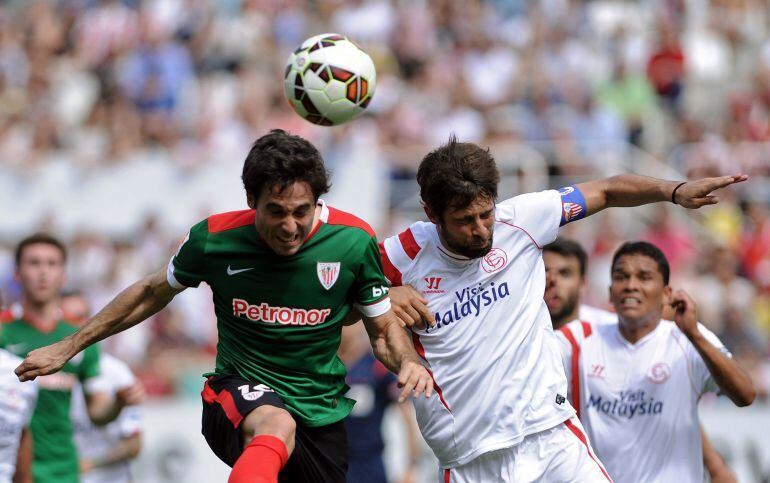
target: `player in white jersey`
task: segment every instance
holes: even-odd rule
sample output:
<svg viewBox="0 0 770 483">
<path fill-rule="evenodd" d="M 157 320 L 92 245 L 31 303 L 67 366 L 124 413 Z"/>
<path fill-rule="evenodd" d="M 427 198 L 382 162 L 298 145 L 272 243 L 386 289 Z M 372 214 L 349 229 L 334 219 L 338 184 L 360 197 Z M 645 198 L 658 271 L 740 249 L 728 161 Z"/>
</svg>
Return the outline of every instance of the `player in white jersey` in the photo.
<svg viewBox="0 0 770 483">
<path fill-rule="evenodd" d="M 579 243 L 567 239 L 559 238 L 554 242 L 545 246 L 543 252 L 546 274 L 546 290 L 544 296 L 552 321 L 554 329 L 558 329 L 573 321 L 580 321 L 579 333 L 589 332 L 599 325 L 610 324 L 617 326 L 618 318 L 616 313 L 582 304 L 581 300 L 585 294 L 587 255 Z M 701 429 L 701 436 L 703 444 L 703 461 L 712 483 L 733 483 L 737 481 L 723 459 L 710 443 L 705 433 Z M 571 363 L 571 355 L 570 346 L 566 345 L 565 370 L 570 381 Z M 610 444 L 618 436 L 609 434 Z M 596 447 L 601 444 L 595 441 Z"/>
<path fill-rule="evenodd" d="M 82 391 L 73 391 L 71 414 L 74 430 L 74 437 L 80 461 L 81 473 L 81 483 L 128 483 L 132 481 L 130 466 L 131 460 L 137 457 L 141 448 L 141 418 L 138 406 L 125 407 L 117 419 L 105 426 L 95 426 L 88 416 Z M 99 362 L 100 373 L 88 386 L 93 391 L 101 391 L 113 395 L 122 388 L 134 387 L 137 382 L 129 367 L 122 361 L 106 353 L 102 353 Z"/>
<path fill-rule="evenodd" d="M 13 373 L 14 369 L 22 360 L 4 349 L 0 349 L 0 483 L 22 482 L 31 482 L 32 446 L 31 434 L 28 427 L 37 400 L 37 382 L 19 382 Z"/>
<path fill-rule="evenodd" d="M 668 482 L 699 483 L 703 481 L 703 461 L 697 402 L 704 393 L 722 391 L 738 406 L 746 406 L 754 400 L 755 392 L 752 382 L 713 333 L 697 322 L 697 312 L 692 299 L 682 291 L 673 292 L 669 285 L 669 266 L 663 253 L 656 247 L 646 242 L 625 243 L 613 256 L 610 298 L 619 319 L 615 324 L 593 324 L 576 319 L 559 330 L 565 369 L 570 380 L 570 398 L 588 432 L 597 453 L 616 482 Z M 665 303 L 675 308 L 674 321 L 661 320 Z"/>
<path fill-rule="evenodd" d="M 598 481 L 610 479 L 593 453 L 566 397 L 567 386 L 558 346 L 544 301 L 545 276 L 540 247 L 555 240 L 560 226 L 611 206 L 633 206 L 670 199 L 690 209 L 717 202 L 710 192 L 748 178 L 744 176 L 710 178 L 681 184 L 633 175 L 623 175 L 564 188 L 522 195 L 496 204 L 499 174 L 490 153 L 473 144 L 451 141 L 426 156 L 420 164 L 417 179 L 429 223 L 418 222 L 383 243 L 383 267 L 392 284 L 391 299 L 404 323 L 412 327 L 413 341 L 426 366 L 432 371 L 437 396 L 414 402 L 422 434 L 440 461 L 440 481 L 462 482 L 497 481 Z M 414 288 L 396 289 L 400 285 L 410 285 Z M 414 323 L 427 318 L 428 325 Z"/>
</svg>

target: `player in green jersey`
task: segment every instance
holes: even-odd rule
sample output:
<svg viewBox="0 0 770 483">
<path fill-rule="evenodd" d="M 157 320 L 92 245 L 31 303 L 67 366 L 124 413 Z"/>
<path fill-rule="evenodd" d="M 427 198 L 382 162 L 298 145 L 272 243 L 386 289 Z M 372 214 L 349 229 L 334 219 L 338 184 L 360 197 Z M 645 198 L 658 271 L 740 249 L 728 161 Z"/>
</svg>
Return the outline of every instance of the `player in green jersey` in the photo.
<svg viewBox="0 0 770 483">
<path fill-rule="evenodd" d="M 65 364 L 61 373 L 40 378 L 38 401 L 30 423 L 34 452 L 32 469 L 35 482 L 78 482 L 78 459 L 73 439 L 73 430 L 70 418 L 70 404 L 73 386 L 76 380 L 83 382 L 89 416 L 95 424 L 102 425 L 113 421 L 125 405 L 139 403 L 140 397 L 135 388 L 121 391 L 114 400 L 106 393 L 89 389 L 89 380 L 98 375 L 99 349 L 93 345 Z M 59 306 L 59 296 L 65 280 L 66 249 L 58 240 L 48 235 L 38 234 L 24 239 L 16 248 L 16 276 L 22 288 L 21 302 L 0 314 L 0 320 L 4 322 L 0 337 L 0 345 L 22 358 L 31 350 L 51 344 L 75 332 L 75 327 L 68 323 Z"/>
<path fill-rule="evenodd" d="M 216 367 L 209 375 L 203 389 L 203 433 L 216 455 L 233 467 L 230 483 L 273 481 L 316 482 L 345 482 L 347 444 L 343 422 L 354 402 L 346 398 L 345 368 L 337 356 L 342 326 L 354 305 L 362 314 L 376 356 L 387 368 L 398 375 L 402 401 L 410 392 L 432 394 L 432 380 L 390 307 L 387 284 L 382 271 L 377 242 L 370 227 L 360 219 L 326 205 L 319 197 L 328 190 L 328 177 L 319 152 L 306 140 L 276 129 L 256 141 L 244 163 L 242 176 L 249 210 L 214 215 L 194 225 L 169 265 L 126 289 L 75 334 L 54 345 L 31 353 L 16 371 L 22 381 L 59 370 L 75 354 L 99 340 L 137 324 L 164 307 L 180 291 L 204 281 L 212 287 L 219 336 Z"/>
</svg>

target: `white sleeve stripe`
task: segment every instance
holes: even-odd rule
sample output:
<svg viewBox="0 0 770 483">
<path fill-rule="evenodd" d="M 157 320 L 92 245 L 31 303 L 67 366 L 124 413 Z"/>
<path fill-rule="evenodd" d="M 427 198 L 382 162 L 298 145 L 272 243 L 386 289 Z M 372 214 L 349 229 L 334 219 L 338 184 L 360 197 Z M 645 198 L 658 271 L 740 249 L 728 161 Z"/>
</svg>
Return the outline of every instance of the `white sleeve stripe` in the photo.
<svg viewBox="0 0 770 483">
<path fill-rule="evenodd" d="M 376 303 L 369 305 L 355 304 L 355 306 L 359 311 L 364 316 L 368 318 L 373 318 L 384 314 L 389 311 L 391 307 L 391 303 L 389 297 L 385 297 L 385 298 Z"/>
<path fill-rule="evenodd" d="M 412 260 L 406 253 L 397 236 L 393 236 L 384 240 L 383 244 L 388 258 L 395 268 L 402 274 L 406 272 Z"/>
<path fill-rule="evenodd" d="M 171 287 L 179 290 L 183 290 L 189 288 L 178 281 L 174 275 L 173 256 L 169 261 L 167 268 L 167 281 Z"/>
</svg>

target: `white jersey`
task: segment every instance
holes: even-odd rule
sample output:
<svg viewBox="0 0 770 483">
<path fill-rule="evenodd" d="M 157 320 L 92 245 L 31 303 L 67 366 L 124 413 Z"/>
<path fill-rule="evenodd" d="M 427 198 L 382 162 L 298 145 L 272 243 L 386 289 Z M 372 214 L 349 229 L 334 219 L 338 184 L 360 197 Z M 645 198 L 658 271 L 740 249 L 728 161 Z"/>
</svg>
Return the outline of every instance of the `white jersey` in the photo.
<svg viewBox="0 0 770 483">
<path fill-rule="evenodd" d="M 11 483 L 15 471 L 22 430 L 28 426 L 36 404 L 38 387 L 36 381 L 20 382 L 13 371 L 23 360 L 3 349 L 0 349 L 0 483 Z"/>
<path fill-rule="evenodd" d="M 617 314 L 613 312 L 599 308 L 583 304 L 579 305 L 578 318 L 580 320 L 589 322 L 593 324 L 609 324 L 618 323 Z"/>
<path fill-rule="evenodd" d="M 496 205 L 492 250 L 482 259 L 468 259 L 449 252 L 439 241 L 436 225 L 419 221 L 400 234 L 383 241 L 383 265 L 385 273 L 393 285 L 411 285 L 425 297 L 438 322 L 435 327 L 411 332 L 415 347 L 433 376 L 437 395 L 429 399 L 414 399 L 417 418 L 423 436 L 439 460 L 443 469 L 462 465 L 485 453 L 516 445 L 529 435 L 549 429 L 568 420 L 575 413 L 566 398 L 567 386 L 557 342 L 543 297 L 545 286 L 545 270 L 540 248 L 556 238 L 562 215 L 562 206 L 559 191 L 544 191 L 515 197 Z"/>
<path fill-rule="evenodd" d="M 598 456 L 615 482 L 683 482 L 701 483 L 703 479 L 702 447 L 697 407 L 698 400 L 704 394 L 718 389 L 705 363 L 695 348 L 673 322 L 664 320 L 649 334 L 633 345 L 619 333 L 617 318 L 615 323 L 592 323 L 576 320 L 558 330 L 562 350 L 564 367 L 570 381 L 570 398 Z M 699 330 L 709 342 L 726 353 L 726 349 L 714 334 L 699 324 Z"/>
<path fill-rule="evenodd" d="M 82 390 L 74 390 L 73 394 L 71 412 L 74 430 L 74 438 L 80 459 L 90 460 L 102 458 L 121 440 L 141 432 L 141 423 L 139 409 L 133 405 L 123 409 L 117 419 L 105 426 L 100 427 L 93 424 L 88 415 Z M 134 375 L 124 362 L 106 353 L 100 355 L 100 374 L 88 382 L 88 392 L 104 391 L 113 394 L 119 389 L 132 385 L 135 381 Z M 127 483 L 131 481 L 130 465 L 127 460 L 113 465 L 97 468 L 81 475 L 81 483 Z"/>
</svg>

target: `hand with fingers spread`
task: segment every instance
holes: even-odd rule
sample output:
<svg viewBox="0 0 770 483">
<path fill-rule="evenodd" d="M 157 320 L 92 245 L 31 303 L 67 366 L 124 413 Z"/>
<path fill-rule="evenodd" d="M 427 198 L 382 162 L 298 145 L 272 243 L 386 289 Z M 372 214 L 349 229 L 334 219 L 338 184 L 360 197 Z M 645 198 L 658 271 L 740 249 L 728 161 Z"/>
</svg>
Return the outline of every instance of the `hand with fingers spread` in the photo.
<svg viewBox="0 0 770 483">
<path fill-rule="evenodd" d="M 399 396 L 398 401 L 403 403 L 408 397 L 411 392 L 416 399 L 420 394 L 424 394 L 426 398 L 430 398 L 433 393 L 433 379 L 427 369 L 418 362 L 409 359 L 403 361 L 397 377 L 398 387 L 403 388 Z"/>
<path fill-rule="evenodd" d="M 401 322 L 403 326 L 411 328 L 424 329 L 428 326 L 435 326 L 435 319 L 433 315 L 427 307 L 427 300 L 415 289 L 412 286 L 406 285 L 391 288 L 389 293 L 392 309 Z"/>
<path fill-rule="evenodd" d="M 689 209 L 696 209 L 703 206 L 715 204 L 719 202 L 719 198 L 711 193 L 717 190 L 738 183 L 746 181 L 749 176 L 742 174 L 737 174 L 739 175 L 704 178 L 697 180 L 685 182 L 679 185 L 672 197 L 673 202 Z"/>
<path fill-rule="evenodd" d="M 72 342 L 65 338 L 59 342 L 31 351 L 14 371 L 21 382 L 33 380 L 37 377 L 54 373 L 62 369 L 66 363 L 77 353 Z"/>
</svg>

